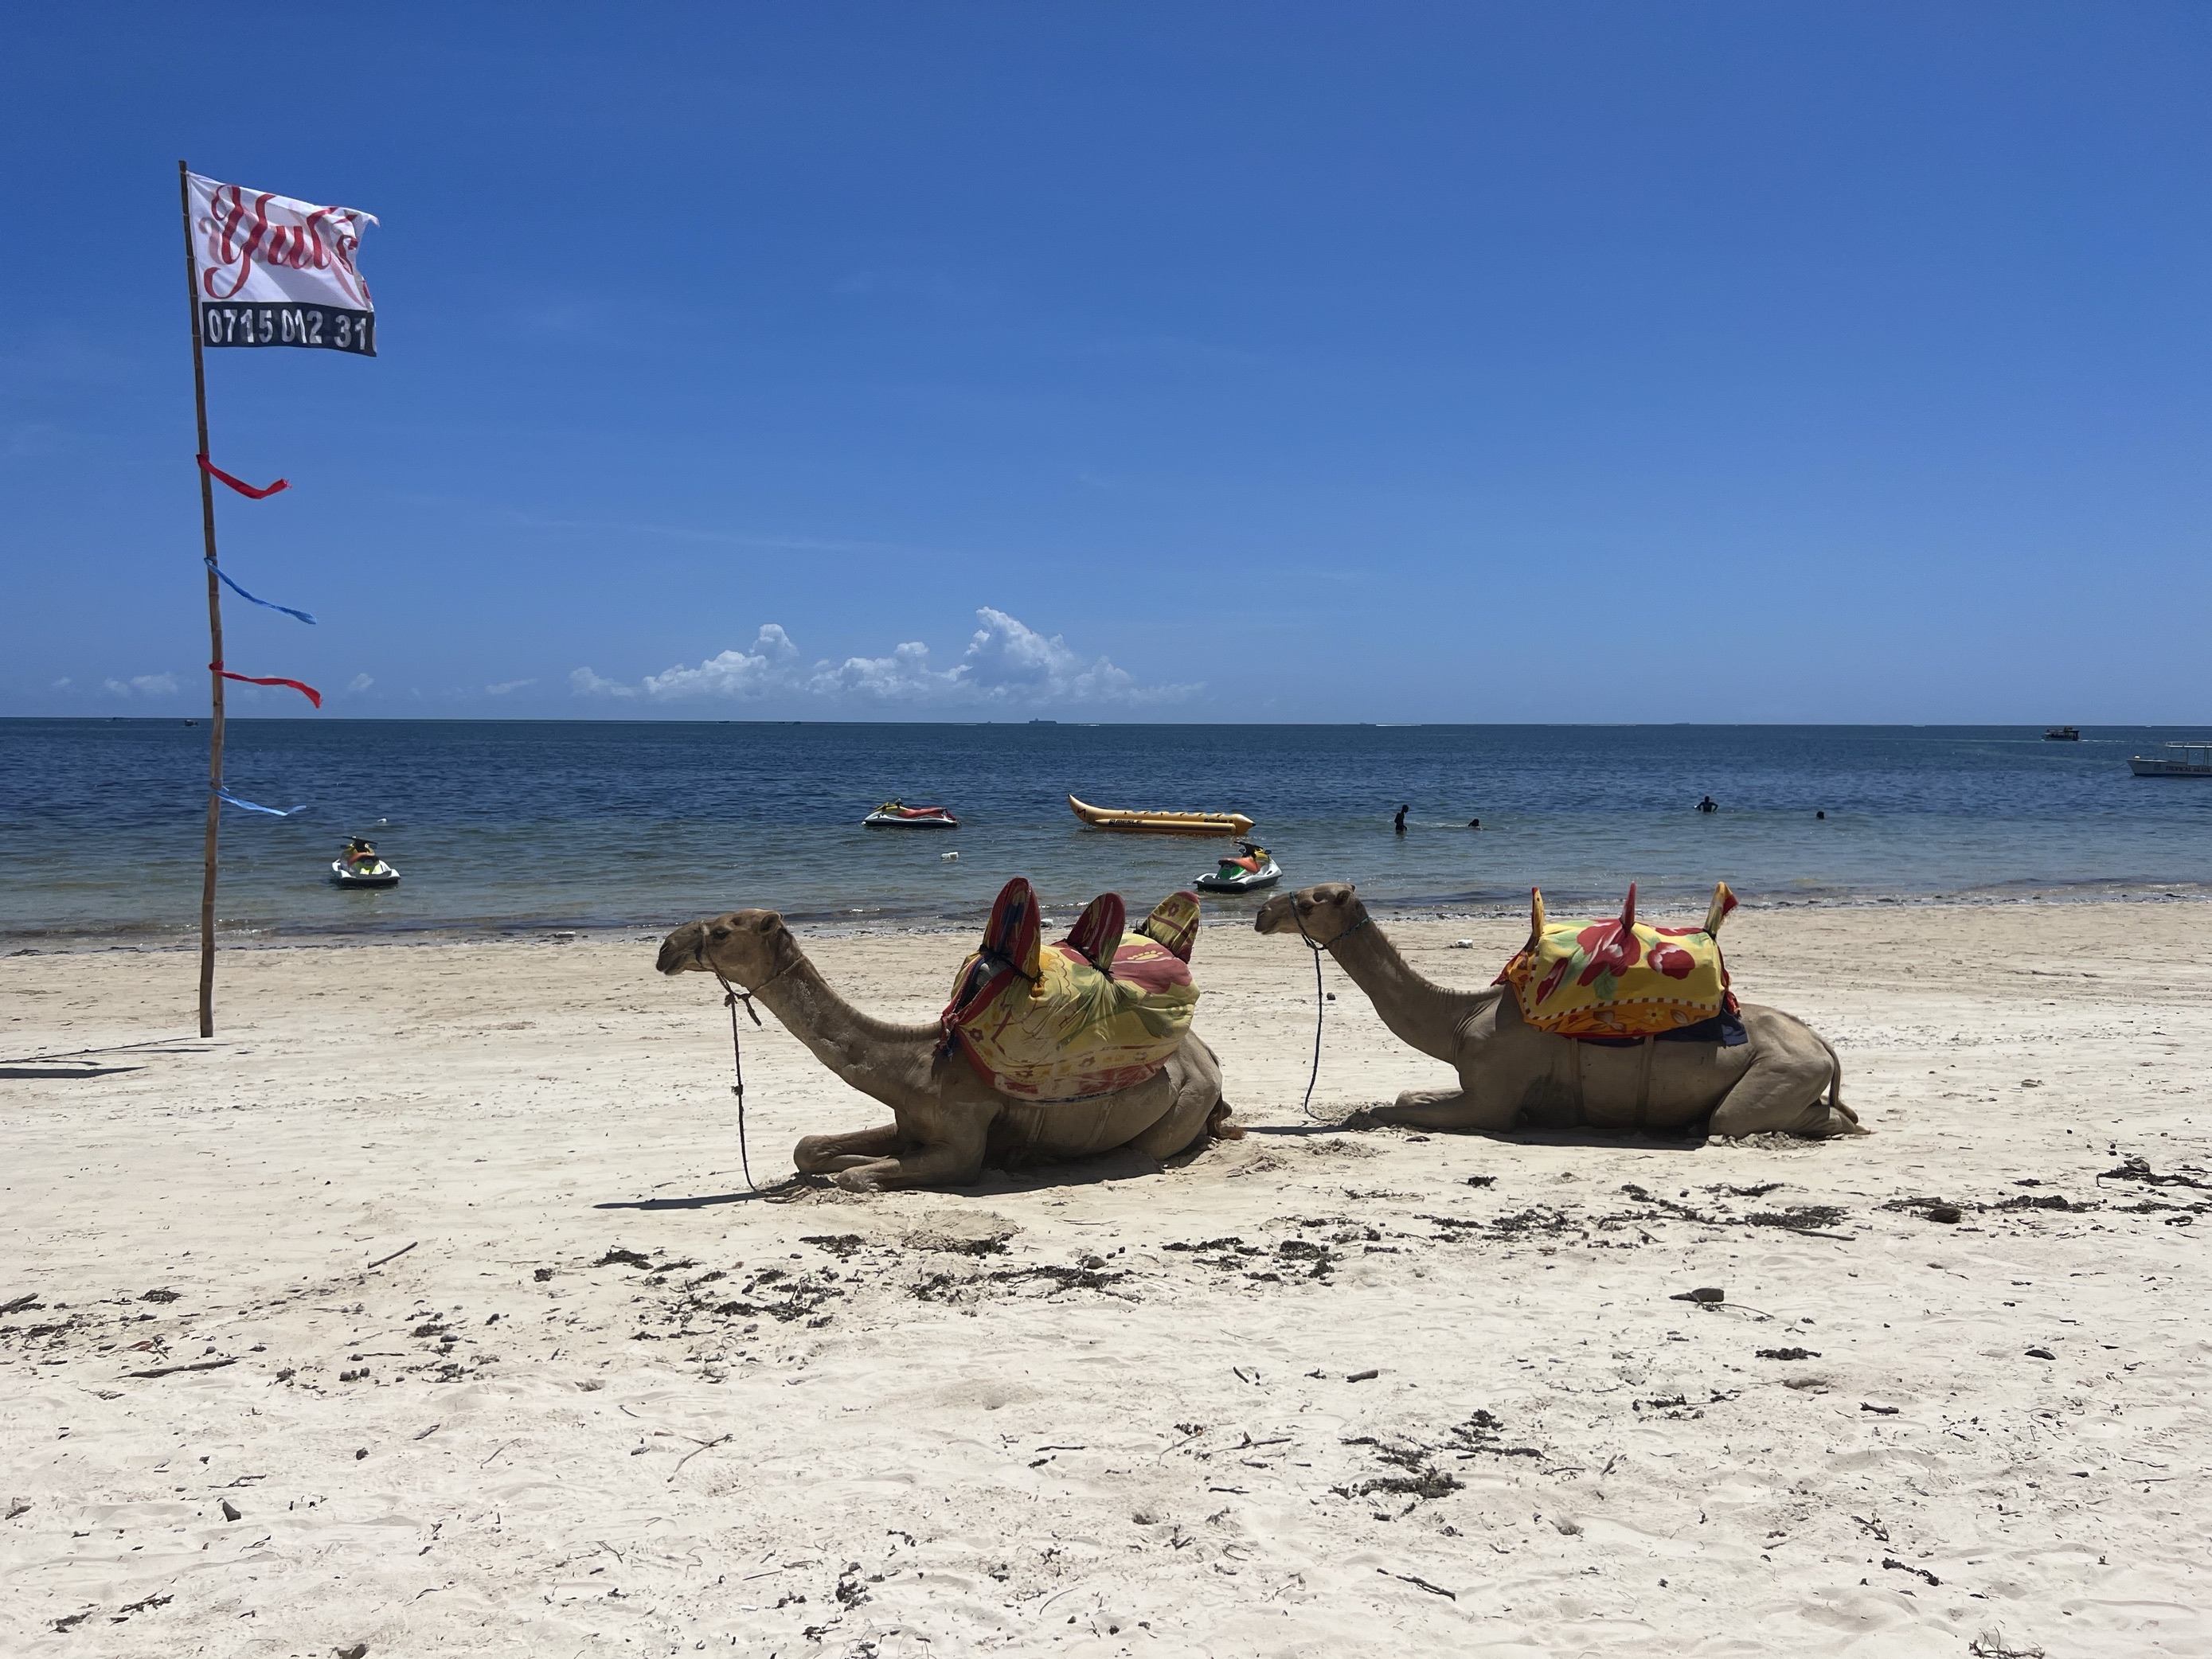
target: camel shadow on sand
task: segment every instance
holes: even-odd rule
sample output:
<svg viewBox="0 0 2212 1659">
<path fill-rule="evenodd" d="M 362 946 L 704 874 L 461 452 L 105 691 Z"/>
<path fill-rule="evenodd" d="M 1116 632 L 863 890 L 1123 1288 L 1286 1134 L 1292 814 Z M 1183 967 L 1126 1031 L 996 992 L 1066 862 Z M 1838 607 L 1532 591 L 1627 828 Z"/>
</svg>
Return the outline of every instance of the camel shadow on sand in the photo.
<svg viewBox="0 0 2212 1659">
<path fill-rule="evenodd" d="M 1583 1126 L 1552 1127 L 1526 1127 L 1506 1130 L 1474 1129 L 1412 1129 L 1373 1120 L 1363 1109 L 1337 1121 L 1283 1125 L 1245 1124 L 1248 1137 L 1301 1139 L 1322 1135 L 1363 1135 L 1411 1142 L 1440 1139 L 1480 1140 L 1511 1146 L 1608 1148 L 1692 1152 L 1704 1147 L 1710 1139 L 1702 1125 L 1679 1130 L 1659 1128 L 1615 1131 Z"/>
<path fill-rule="evenodd" d="M 903 1188 L 900 1191 L 930 1192 L 974 1199 L 1013 1196 L 1073 1188 L 1103 1186 L 1153 1177 L 1204 1158 L 1204 1147 L 1159 1161 L 1125 1147 L 1086 1158 L 1030 1163 L 1018 1168 L 987 1168 L 975 1181 L 962 1183 L 949 1182 Z M 736 1191 L 677 1197 L 600 1201 L 591 1206 L 596 1210 L 662 1211 L 695 1210 L 726 1204 L 760 1202 L 773 1204 L 865 1204 L 876 1195 L 847 1192 L 824 1176 L 793 1173 L 762 1185 L 757 1191 Z"/>
</svg>

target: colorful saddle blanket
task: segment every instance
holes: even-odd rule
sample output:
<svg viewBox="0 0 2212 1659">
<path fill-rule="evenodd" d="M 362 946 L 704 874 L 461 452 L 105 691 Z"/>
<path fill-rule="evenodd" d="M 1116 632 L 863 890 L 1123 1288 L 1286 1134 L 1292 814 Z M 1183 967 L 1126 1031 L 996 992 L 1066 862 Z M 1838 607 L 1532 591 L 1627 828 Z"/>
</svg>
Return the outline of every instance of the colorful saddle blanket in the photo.
<svg viewBox="0 0 2212 1659">
<path fill-rule="evenodd" d="M 1656 928 L 1636 921 L 1636 889 L 1632 884 L 1620 917 L 1595 922 L 1548 922 L 1540 890 L 1532 890 L 1532 924 L 1529 942 L 1509 963 L 1497 982 L 1513 987 L 1524 1021 L 1540 1030 L 1572 1037 L 1611 1038 L 1650 1036 L 1705 1022 L 1737 1009 L 1716 933 L 1738 902 L 1724 883 L 1717 884 L 1704 923 L 1700 928 Z"/>
<path fill-rule="evenodd" d="M 1187 964 L 1196 935 L 1200 906 L 1194 895 L 1181 891 L 1164 900 L 1132 937 L 1125 937 L 1125 909 L 1119 896 L 1107 894 L 1094 901 L 1064 941 L 1042 945 L 1037 899 L 1025 878 L 1009 881 L 994 904 L 981 950 L 963 962 L 941 1020 L 949 1046 L 957 1048 L 983 1079 L 1002 1093 L 1030 1101 L 1064 1102 L 1130 1088 L 1156 1074 L 1184 1039 L 1200 995 Z"/>
</svg>

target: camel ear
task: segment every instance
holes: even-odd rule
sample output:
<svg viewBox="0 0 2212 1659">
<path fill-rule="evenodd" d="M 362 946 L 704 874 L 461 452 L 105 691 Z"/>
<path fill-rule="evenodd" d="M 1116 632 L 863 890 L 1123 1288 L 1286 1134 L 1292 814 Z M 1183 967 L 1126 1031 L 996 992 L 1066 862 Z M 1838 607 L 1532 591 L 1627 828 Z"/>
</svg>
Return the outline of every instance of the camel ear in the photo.
<svg viewBox="0 0 2212 1659">
<path fill-rule="evenodd" d="M 1632 932 L 1635 925 L 1637 890 L 1636 884 L 1632 883 L 1627 894 L 1620 921 L 1620 929 L 1625 933 Z"/>
<path fill-rule="evenodd" d="M 1528 949 L 1534 949 L 1540 942 L 1546 922 L 1546 910 L 1540 888 L 1531 887 L 1531 928 Z"/>
</svg>

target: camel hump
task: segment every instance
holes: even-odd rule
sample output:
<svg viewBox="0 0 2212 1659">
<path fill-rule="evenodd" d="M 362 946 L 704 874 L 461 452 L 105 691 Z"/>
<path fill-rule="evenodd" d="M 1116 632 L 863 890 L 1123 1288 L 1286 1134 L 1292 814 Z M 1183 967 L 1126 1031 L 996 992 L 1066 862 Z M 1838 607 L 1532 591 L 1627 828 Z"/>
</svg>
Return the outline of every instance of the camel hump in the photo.
<svg viewBox="0 0 2212 1659">
<path fill-rule="evenodd" d="M 1188 963 L 1194 951 L 1200 920 L 1200 901 L 1192 891 L 1177 891 L 1161 901 L 1138 930 L 1139 933 L 1154 940 L 1182 962 Z"/>
</svg>

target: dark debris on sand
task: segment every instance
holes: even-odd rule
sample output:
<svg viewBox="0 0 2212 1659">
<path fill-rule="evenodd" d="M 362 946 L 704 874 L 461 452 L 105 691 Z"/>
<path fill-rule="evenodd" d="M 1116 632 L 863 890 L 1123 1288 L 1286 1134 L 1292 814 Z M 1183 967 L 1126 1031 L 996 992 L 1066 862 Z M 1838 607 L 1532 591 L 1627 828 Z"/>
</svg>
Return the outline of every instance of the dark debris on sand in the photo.
<svg viewBox="0 0 2212 1659">
<path fill-rule="evenodd" d="M 1218 1273 L 1235 1273 L 1253 1284 L 1281 1284 L 1303 1279 L 1327 1280 L 1344 1258 L 1344 1253 L 1334 1246 L 1380 1240 L 1382 1235 L 1376 1228 L 1340 1218 L 1322 1218 L 1297 1222 L 1302 1231 L 1329 1232 L 1328 1242 L 1319 1242 L 1293 1234 L 1272 1243 L 1249 1243 L 1240 1236 L 1226 1236 L 1208 1240 L 1170 1242 L 1161 1247 L 1167 1251 L 1189 1254 L 1194 1261 Z"/>
</svg>

